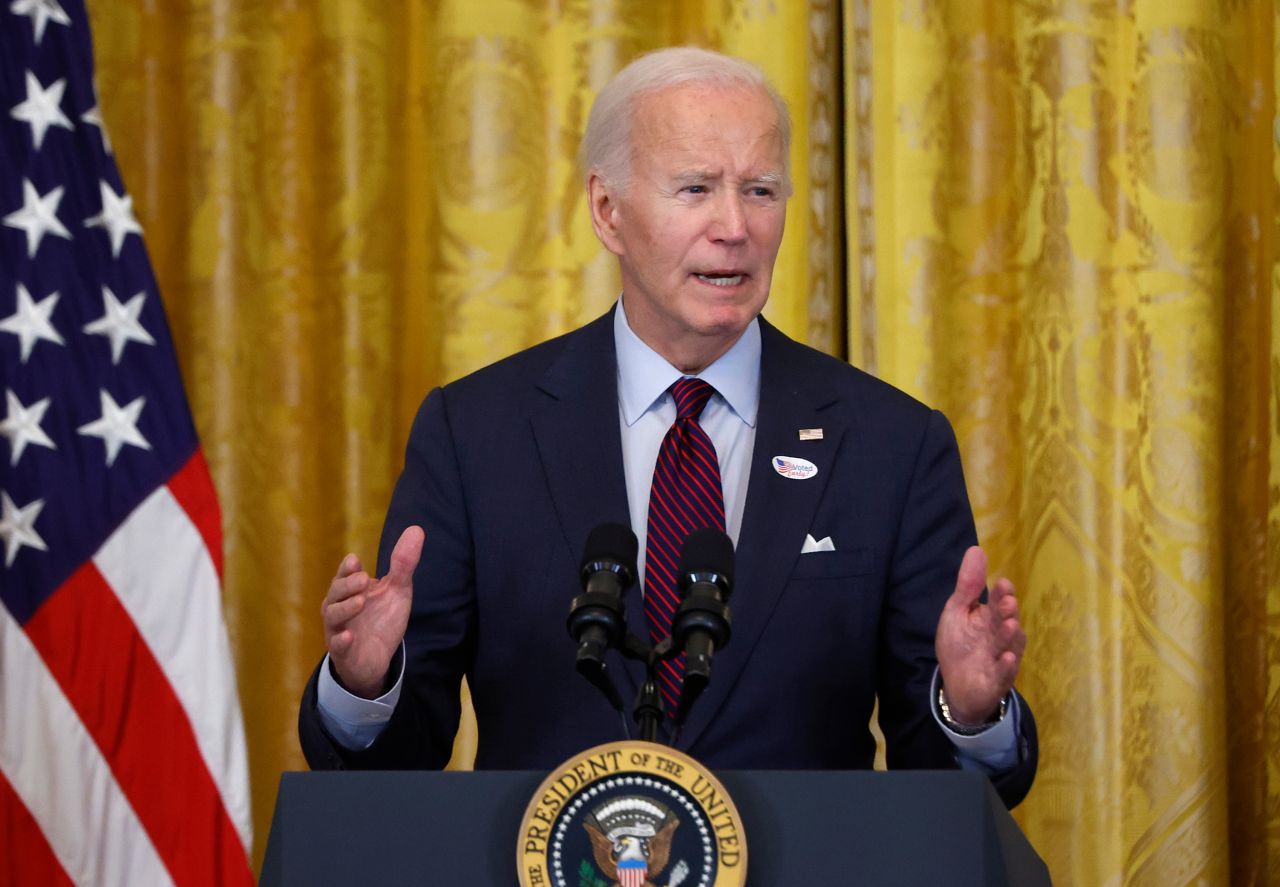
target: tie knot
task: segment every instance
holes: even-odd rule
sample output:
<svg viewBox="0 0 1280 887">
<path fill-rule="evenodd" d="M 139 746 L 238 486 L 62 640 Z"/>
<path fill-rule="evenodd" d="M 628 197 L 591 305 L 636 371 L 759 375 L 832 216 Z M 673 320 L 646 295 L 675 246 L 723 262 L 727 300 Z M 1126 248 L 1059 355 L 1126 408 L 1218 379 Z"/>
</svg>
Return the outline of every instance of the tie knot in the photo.
<svg viewBox="0 0 1280 887">
<path fill-rule="evenodd" d="M 700 415 L 715 390 L 711 385 L 698 378 L 681 378 L 671 385 L 671 389 L 677 408 L 677 419 L 697 419 Z"/>
</svg>

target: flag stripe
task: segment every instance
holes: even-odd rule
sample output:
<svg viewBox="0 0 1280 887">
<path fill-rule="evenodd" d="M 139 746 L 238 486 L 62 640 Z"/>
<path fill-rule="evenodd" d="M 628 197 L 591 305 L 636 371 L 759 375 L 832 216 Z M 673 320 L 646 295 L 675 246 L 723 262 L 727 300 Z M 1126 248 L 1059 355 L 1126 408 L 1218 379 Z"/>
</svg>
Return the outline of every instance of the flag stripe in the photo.
<svg viewBox="0 0 1280 887">
<path fill-rule="evenodd" d="M 184 466 L 169 479 L 167 486 L 202 537 L 207 554 L 212 558 L 218 578 L 223 576 L 221 515 L 211 476 L 202 450 L 197 450 Z"/>
<path fill-rule="evenodd" d="M 107 540 L 92 560 L 127 612 L 155 658 L 196 732 L 194 737 L 247 852 L 251 813 L 247 789 L 247 760 L 231 654 L 223 625 L 219 580 L 202 535 L 170 490 L 163 486 L 151 494 Z M 139 556 L 150 549 L 167 552 L 164 559 Z M 174 597 L 175 588 L 186 591 L 181 599 Z"/>
<path fill-rule="evenodd" d="M 180 887 L 252 884 L 243 846 L 196 745 L 191 724 L 147 644 L 96 567 L 91 563 L 83 565 L 41 608 L 27 624 L 25 630 L 103 754 L 170 874 Z"/>
<path fill-rule="evenodd" d="M 0 846 L 21 848 L 22 852 L 11 853 L 0 856 L 0 884 L 19 885 L 46 885 L 50 887 L 66 887 L 73 884 L 54 854 L 39 826 L 0 771 Z"/>
<path fill-rule="evenodd" d="M 174 883 L 101 753 L 29 639 L 5 607 L 0 607 L 0 711 L 7 713 L 0 721 L 0 770 L 45 836 L 60 865 L 75 883 L 86 885 L 143 885 L 161 887 Z M 14 849 L 3 856 L 20 857 L 24 852 Z"/>
</svg>

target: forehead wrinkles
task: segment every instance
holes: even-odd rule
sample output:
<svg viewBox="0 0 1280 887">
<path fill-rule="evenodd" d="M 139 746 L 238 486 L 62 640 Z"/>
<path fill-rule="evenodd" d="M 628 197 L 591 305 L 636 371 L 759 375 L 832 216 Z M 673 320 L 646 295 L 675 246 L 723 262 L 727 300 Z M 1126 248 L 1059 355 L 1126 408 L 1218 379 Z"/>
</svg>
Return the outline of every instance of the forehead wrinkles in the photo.
<svg viewBox="0 0 1280 887">
<path fill-rule="evenodd" d="M 666 174 L 728 175 L 748 179 L 770 176 L 783 177 L 785 173 L 781 132 L 776 122 L 760 129 L 741 123 L 741 115 L 709 115 L 691 120 L 679 114 L 663 117 L 650 112 L 633 127 L 630 156 L 633 172 L 647 166 L 654 172 Z M 718 117 L 727 117 L 723 125 L 716 121 Z"/>
</svg>

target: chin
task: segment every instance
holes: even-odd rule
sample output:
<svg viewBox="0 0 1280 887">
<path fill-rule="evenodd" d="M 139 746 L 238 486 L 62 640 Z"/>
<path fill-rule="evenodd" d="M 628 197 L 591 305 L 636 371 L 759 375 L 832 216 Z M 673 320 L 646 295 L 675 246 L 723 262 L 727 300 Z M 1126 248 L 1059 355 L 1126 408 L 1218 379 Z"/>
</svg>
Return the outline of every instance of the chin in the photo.
<svg viewBox="0 0 1280 887">
<path fill-rule="evenodd" d="M 755 294 L 745 295 L 740 294 L 736 297 L 708 305 L 704 309 L 703 316 L 709 321 L 715 323 L 730 323 L 737 322 L 744 325 L 761 312 L 766 299 Z"/>
<path fill-rule="evenodd" d="M 693 324 L 694 331 L 706 336 L 722 337 L 728 335 L 740 335 L 757 315 L 759 310 L 748 306 L 736 306 L 707 312 Z"/>
</svg>

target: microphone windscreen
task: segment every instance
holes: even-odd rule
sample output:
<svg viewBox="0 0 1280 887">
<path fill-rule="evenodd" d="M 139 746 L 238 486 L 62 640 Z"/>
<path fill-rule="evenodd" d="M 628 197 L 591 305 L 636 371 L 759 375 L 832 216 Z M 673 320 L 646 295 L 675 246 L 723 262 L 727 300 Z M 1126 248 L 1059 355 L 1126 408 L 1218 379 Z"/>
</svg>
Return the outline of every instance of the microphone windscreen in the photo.
<svg viewBox="0 0 1280 887">
<path fill-rule="evenodd" d="M 604 560 L 616 561 L 628 570 L 634 577 L 638 550 L 637 538 L 629 527 L 614 523 L 599 524 L 591 530 L 588 536 L 580 566 L 580 570 L 591 564 Z"/>
<path fill-rule="evenodd" d="M 706 528 L 693 531 L 686 539 L 682 547 L 678 571 L 681 577 L 693 572 L 712 572 L 722 575 L 732 582 L 734 562 L 734 551 L 732 542 L 725 532 L 712 528 Z"/>
</svg>

